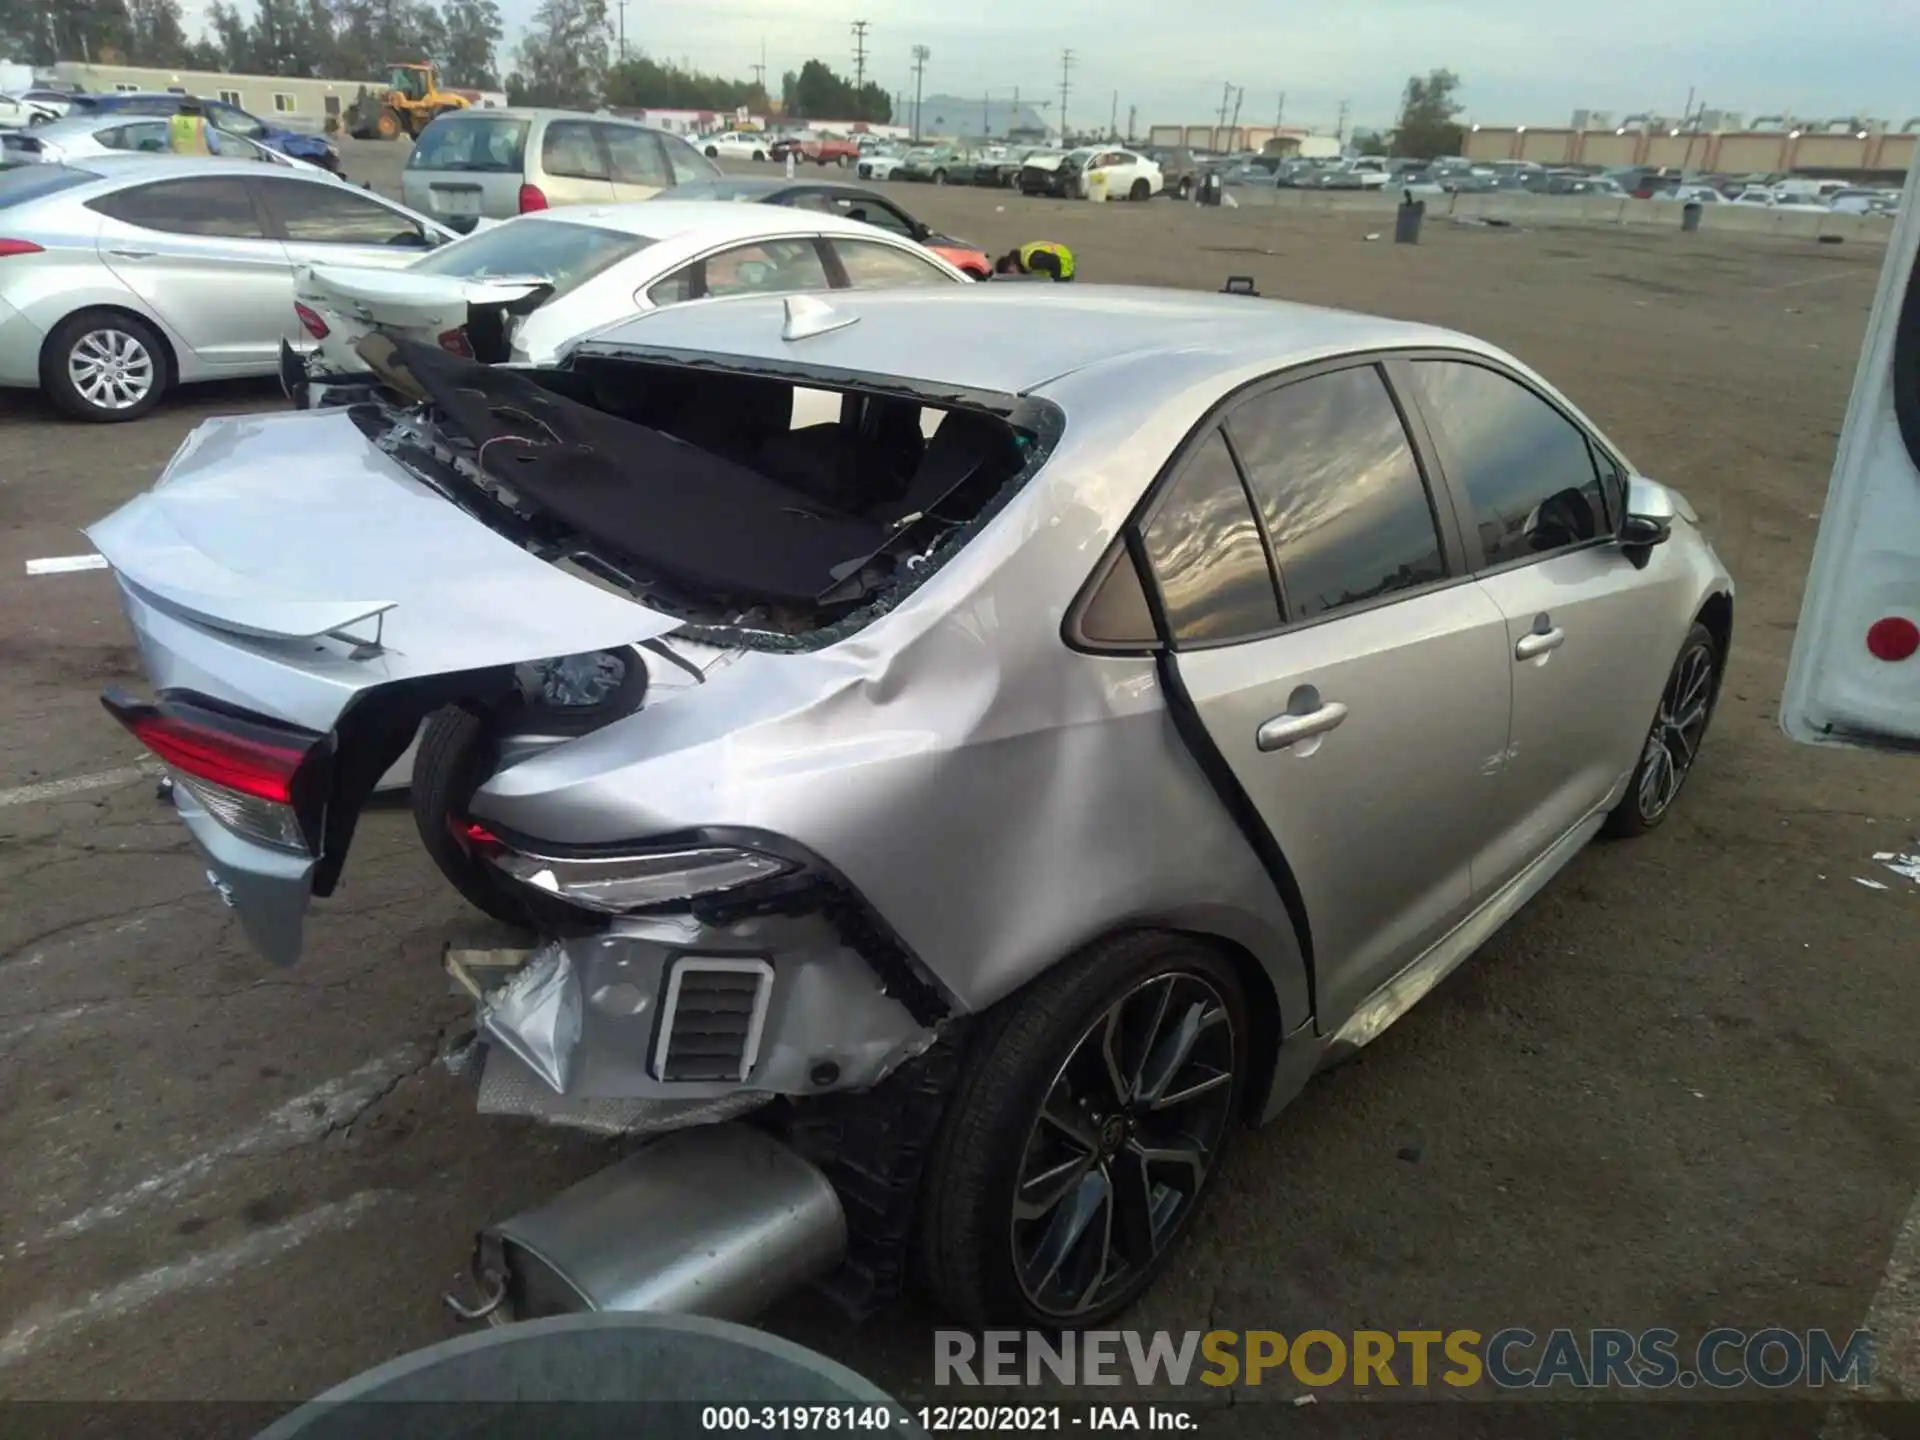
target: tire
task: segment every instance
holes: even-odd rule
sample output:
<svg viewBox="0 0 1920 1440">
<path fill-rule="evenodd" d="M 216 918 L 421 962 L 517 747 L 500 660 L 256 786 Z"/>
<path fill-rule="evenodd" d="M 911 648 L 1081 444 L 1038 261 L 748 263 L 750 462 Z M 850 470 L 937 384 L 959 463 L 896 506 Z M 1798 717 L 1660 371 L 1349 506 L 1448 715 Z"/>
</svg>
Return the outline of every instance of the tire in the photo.
<svg viewBox="0 0 1920 1440">
<path fill-rule="evenodd" d="M 947 175 L 944 169 L 937 168 L 932 173 L 930 177 L 932 183 L 936 185 L 945 185 L 947 182 Z"/>
<path fill-rule="evenodd" d="M 155 408 L 170 383 L 170 358 L 157 332 L 146 321 L 125 312 L 99 309 L 77 312 L 55 327 L 42 348 L 40 372 L 43 388 L 54 405 L 73 418 L 103 423 L 120 423 L 139 419 Z"/>
<path fill-rule="evenodd" d="M 717 147 L 709 145 L 704 149 L 705 156 L 710 159 L 718 159 L 718 154 Z"/>
<path fill-rule="evenodd" d="M 472 853 L 452 834 L 451 821 L 464 816 L 471 796 L 492 770 L 496 744 L 483 715 L 466 706 L 447 706 L 426 720 L 414 763 L 409 793 L 416 826 L 425 848 L 443 875 L 465 899 L 488 916 L 517 928 L 530 928 L 534 917 L 522 889 Z"/>
<path fill-rule="evenodd" d="M 1633 838 L 1655 829 L 1667 818 L 1694 765 L 1717 701 L 1724 661 L 1713 633 L 1697 620 L 1691 627 L 1670 672 L 1640 756 L 1624 794 L 1605 822 L 1601 833 L 1612 838 Z"/>
<path fill-rule="evenodd" d="M 755 149 L 750 156 L 753 162 L 760 163 L 766 160 L 765 152 Z"/>
<path fill-rule="evenodd" d="M 1144 202 L 1151 198 L 1151 185 L 1144 179 L 1138 179 L 1133 182 L 1129 192 L 1129 200 L 1136 202 Z"/>
<path fill-rule="evenodd" d="M 1177 198 L 1182 201 L 1188 200 L 1192 193 L 1193 183 L 1190 178 L 1183 177 L 1179 182 L 1176 193 Z"/>
<path fill-rule="evenodd" d="M 375 132 L 378 139 L 385 141 L 396 140 L 405 127 L 398 113 L 391 108 L 384 108 L 375 121 Z"/>
<path fill-rule="evenodd" d="M 1065 961 L 988 1012 L 972 1039 L 964 1073 L 949 1103 L 926 1175 L 917 1240 L 920 1275 L 943 1308 L 966 1325 L 1053 1329 L 1095 1326 L 1132 1302 L 1153 1283 L 1199 1211 L 1238 1124 L 1250 1059 L 1248 1011 L 1234 966 L 1218 952 L 1183 936 L 1136 931 L 1100 942 Z M 1022 1277 L 1019 1255 L 1033 1256 L 1043 1236 L 1058 1232 L 1065 1200 L 1130 1178 L 1161 1189 L 1133 1191 L 1147 1209 L 1123 1207 L 1147 1226 L 1130 1241 L 1125 1216 L 1115 1214 L 1124 1269 L 1096 1280 L 1077 1297 L 1048 1282 L 1067 1269 L 1084 1281 L 1097 1248 L 1086 1243 L 1097 1231 L 1085 1225 L 1061 1261 L 1038 1284 Z M 1206 1087 L 1169 1112 L 1137 1099 L 1125 1112 L 1103 1110 L 1115 1094 L 1095 1036 L 1110 1015 L 1121 1014 L 1127 1088 L 1137 1094 L 1153 1046 L 1140 1040 L 1150 1032 L 1164 1041 L 1183 1019 L 1208 1016 L 1186 1060 L 1157 1087 L 1184 1076 L 1181 1090 Z M 1046 1199 L 1037 1218 L 1015 1218 L 1019 1187 L 1034 1188 L 1033 1171 L 1059 1173 L 1063 1154 L 1079 1166 L 1079 1185 Z M 1195 1136 L 1199 1175 L 1175 1162 L 1137 1159 L 1137 1149 Z M 1155 1222 L 1149 1205 L 1184 1192 L 1176 1209 Z M 1068 1126 L 1042 1124 L 1041 1109 L 1047 1104 Z M 1174 1003 L 1154 1012 L 1163 992 Z"/>
<path fill-rule="evenodd" d="M 837 157 L 835 162 L 838 167 L 844 169 L 849 163 L 849 158 L 844 154 Z"/>
</svg>

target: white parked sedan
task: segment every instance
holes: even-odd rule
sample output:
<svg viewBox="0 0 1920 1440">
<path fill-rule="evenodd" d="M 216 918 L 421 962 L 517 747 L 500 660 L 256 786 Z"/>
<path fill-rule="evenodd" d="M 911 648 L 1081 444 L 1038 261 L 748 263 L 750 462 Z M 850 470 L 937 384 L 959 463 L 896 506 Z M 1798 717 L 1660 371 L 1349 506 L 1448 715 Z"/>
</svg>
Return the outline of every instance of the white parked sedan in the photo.
<svg viewBox="0 0 1920 1440">
<path fill-rule="evenodd" d="M 367 369 L 355 346 L 369 331 L 423 340 L 494 363 L 550 364 L 578 337 L 660 306 L 725 295 L 797 293 L 835 289 L 886 289 L 971 282 L 962 271 L 916 244 L 869 224 L 793 207 L 690 200 L 681 203 L 570 207 L 521 216 L 447 246 L 401 269 L 365 269 L 319 263 L 296 274 L 296 311 L 319 350 L 308 360 L 283 352 L 283 378 L 295 404 L 324 403 L 350 393 Z"/>
<path fill-rule="evenodd" d="M 21 164 L 0 174 L 0 385 L 43 390 L 55 404 L 80 419 L 123 422 L 146 414 L 175 382 L 275 374 L 279 346 L 297 330 L 292 311 L 294 266 L 332 257 L 359 266 L 401 265 L 455 238 L 452 232 L 398 205 L 323 174 L 242 160 L 109 153 L 65 163 Z"/>
<path fill-rule="evenodd" d="M 771 142 L 764 133 L 729 131 L 723 133 L 695 138 L 691 142 L 709 159 L 725 158 L 766 161 Z"/>
</svg>

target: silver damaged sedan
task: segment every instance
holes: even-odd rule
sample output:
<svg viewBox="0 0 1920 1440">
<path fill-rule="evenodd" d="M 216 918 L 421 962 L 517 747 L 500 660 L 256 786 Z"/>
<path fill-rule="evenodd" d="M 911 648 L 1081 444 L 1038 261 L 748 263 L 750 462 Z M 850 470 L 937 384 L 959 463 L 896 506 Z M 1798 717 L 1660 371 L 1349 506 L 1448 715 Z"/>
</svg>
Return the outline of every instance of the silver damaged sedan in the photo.
<svg viewBox="0 0 1920 1440">
<path fill-rule="evenodd" d="M 109 693 L 106 707 L 167 765 L 211 884 L 270 962 L 294 962 L 310 897 L 335 893 L 364 799 L 424 724 L 412 798 L 421 840 L 462 895 L 505 927 L 492 948 L 448 950 L 449 980 L 474 997 L 477 1041 L 464 1057 L 482 1109 L 651 1139 L 632 1156 L 538 1210 L 481 1232 L 463 1315 L 639 1308 L 745 1316 L 806 1281 L 870 1309 L 916 1272 L 961 1320 L 1038 1327 L 1095 1324 L 1143 1293 L 1193 1220 L 1238 1128 L 1276 1113 L 1317 1069 L 1376 1037 L 1600 834 L 1639 835 L 1664 821 L 1695 764 L 1730 644 L 1733 585 L 1683 498 L 1649 479 L 1544 379 L 1479 340 L 1422 326 L 1236 296 L 1077 286 L 732 298 L 664 309 L 600 332 L 551 369 L 495 370 L 409 340 L 363 342 L 384 398 L 353 410 L 214 420 L 193 433 L 157 485 L 88 532 L 115 570 L 153 693 Z"/>
</svg>

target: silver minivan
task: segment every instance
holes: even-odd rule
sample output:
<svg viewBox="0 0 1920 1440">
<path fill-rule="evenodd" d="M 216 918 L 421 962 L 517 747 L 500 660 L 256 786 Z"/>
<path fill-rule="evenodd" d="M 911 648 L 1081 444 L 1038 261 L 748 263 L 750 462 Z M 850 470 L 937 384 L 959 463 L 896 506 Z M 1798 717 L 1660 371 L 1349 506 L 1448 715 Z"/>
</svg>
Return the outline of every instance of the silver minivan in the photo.
<svg viewBox="0 0 1920 1440">
<path fill-rule="evenodd" d="M 405 203 L 453 228 L 467 229 L 480 218 L 503 219 L 531 211 L 566 205 L 645 200 L 677 184 L 714 178 L 723 172 L 682 138 L 613 116 L 531 108 L 469 109 L 443 115 L 431 122 L 415 142 L 401 181 Z"/>
</svg>

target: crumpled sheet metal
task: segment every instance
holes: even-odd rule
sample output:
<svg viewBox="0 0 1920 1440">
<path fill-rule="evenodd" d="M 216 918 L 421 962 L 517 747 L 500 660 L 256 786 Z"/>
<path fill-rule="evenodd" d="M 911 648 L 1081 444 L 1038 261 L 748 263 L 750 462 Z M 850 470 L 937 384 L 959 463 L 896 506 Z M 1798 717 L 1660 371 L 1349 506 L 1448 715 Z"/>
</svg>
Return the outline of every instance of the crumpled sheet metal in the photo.
<svg viewBox="0 0 1920 1440">
<path fill-rule="evenodd" d="M 563 943 L 554 943 L 537 952 L 509 981 L 487 995 L 480 1014 L 481 1030 L 508 1050 L 555 1093 L 564 1096 L 582 1031 L 584 1004 L 578 977 Z"/>
<path fill-rule="evenodd" d="M 550 1086 L 512 1052 L 497 1046 L 486 1046 L 478 1062 L 481 1068 L 477 1110 L 480 1114 L 516 1116 L 609 1136 L 652 1134 L 730 1120 L 759 1107 L 773 1097 L 764 1091 L 739 1091 L 714 1099 L 672 1100 L 614 1097 L 570 1097 L 554 1093 Z"/>
</svg>

